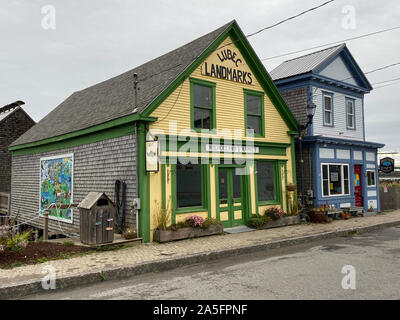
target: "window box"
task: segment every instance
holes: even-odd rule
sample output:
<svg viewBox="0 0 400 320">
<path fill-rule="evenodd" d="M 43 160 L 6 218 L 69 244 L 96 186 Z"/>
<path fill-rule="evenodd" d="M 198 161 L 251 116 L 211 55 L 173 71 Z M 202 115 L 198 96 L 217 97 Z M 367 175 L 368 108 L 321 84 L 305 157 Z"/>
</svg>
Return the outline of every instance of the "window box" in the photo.
<svg viewBox="0 0 400 320">
<path fill-rule="evenodd" d="M 211 224 L 207 229 L 189 227 L 181 228 L 174 230 L 161 230 L 155 229 L 153 235 L 153 240 L 160 243 L 173 241 L 187 239 L 200 237 L 214 235 L 223 233 L 223 226 L 219 224 Z"/>
<path fill-rule="evenodd" d="M 279 227 L 298 224 L 300 223 L 300 216 L 296 215 L 293 216 L 288 216 L 280 218 L 282 219 L 268 221 L 265 225 L 263 225 L 262 229 L 266 229 Z"/>
</svg>

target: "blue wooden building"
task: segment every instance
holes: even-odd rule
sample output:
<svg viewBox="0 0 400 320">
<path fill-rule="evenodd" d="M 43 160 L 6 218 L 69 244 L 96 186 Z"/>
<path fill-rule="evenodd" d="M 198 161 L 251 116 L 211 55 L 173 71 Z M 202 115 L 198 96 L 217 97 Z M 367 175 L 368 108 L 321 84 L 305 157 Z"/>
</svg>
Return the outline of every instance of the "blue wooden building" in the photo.
<svg viewBox="0 0 400 320">
<path fill-rule="evenodd" d="M 337 208 L 352 207 L 363 207 L 365 211 L 369 210 L 380 211 L 379 194 L 379 185 L 377 161 L 377 148 L 382 148 L 384 144 L 366 141 L 364 116 L 368 109 L 364 104 L 364 96 L 373 88 L 344 43 L 336 46 L 283 62 L 271 72 L 271 76 L 283 97 L 295 116 L 299 124 L 303 125 L 307 122 L 306 107 L 308 103 L 313 102 L 316 106 L 313 122 L 307 129 L 302 140 L 303 152 L 303 162 L 301 162 L 297 149 L 296 155 L 298 182 L 300 170 L 302 168 L 304 188 L 309 203 L 316 207 L 326 204 L 333 205 Z"/>
</svg>

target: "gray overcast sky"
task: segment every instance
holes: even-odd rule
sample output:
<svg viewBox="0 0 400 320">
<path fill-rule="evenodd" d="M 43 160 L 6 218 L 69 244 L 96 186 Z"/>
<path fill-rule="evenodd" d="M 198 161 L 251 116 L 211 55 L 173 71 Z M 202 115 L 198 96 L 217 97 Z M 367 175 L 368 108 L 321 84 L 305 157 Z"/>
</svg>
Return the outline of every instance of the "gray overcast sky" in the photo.
<svg viewBox="0 0 400 320">
<path fill-rule="evenodd" d="M 71 1 L 51 0 L 0 0 L 0 105 L 4 105 L 19 99 L 26 102 L 25 109 L 37 122 L 72 93 L 119 74 L 169 51 L 219 27 L 235 18 L 246 35 L 325 1 L 323 0 L 267 0 L 261 1 L 225 0 L 162 0 L 158 1 L 114 0 Z M 400 0 L 337 0 L 324 7 L 254 36 L 248 39 L 259 57 L 263 58 L 356 36 L 362 34 L 400 25 Z M 385 151 L 400 151 L 399 117 L 400 83 L 371 91 L 365 98 L 366 135 L 369 141 L 386 143 Z M 348 47 L 364 72 L 365 71 L 400 61 L 400 29 L 386 33 L 348 42 Z M 56 30 L 46 30 L 42 28 L 42 6 L 51 4 L 56 8 Z M 342 8 L 347 5 L 354 6 L 356 15 L 356 29 L 346 29 L 342 27 Z M 400 65 L 368 76 L 371 83 L 400 77 Z M 283 61 L 305 53 L 265 61 L 266 70 L 271 70 Z"/>
</svg>

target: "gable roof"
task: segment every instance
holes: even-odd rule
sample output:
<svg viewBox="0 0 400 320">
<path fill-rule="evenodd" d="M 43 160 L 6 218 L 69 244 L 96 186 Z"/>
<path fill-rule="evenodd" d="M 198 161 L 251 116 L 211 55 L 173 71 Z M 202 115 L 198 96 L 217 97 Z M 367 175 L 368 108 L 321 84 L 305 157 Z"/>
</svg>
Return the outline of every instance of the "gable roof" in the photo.
<svg viewBox="0 0 400 320">
<path fill-rule="evenodd" d="M 325 61 L 332 56 L 346 45 L 342 44 L 332 47 L 328 48 L 315 52 L 289 60 L 285 61 L 278 66 L 269 73 L 274 81 L 277 80 L 311 72 L 316 69 Z"/>
<path fill-rule="evenodd" d="M 78 208 L 81 208 L 89 210 L 93 207 L 100 198 L 104 196 L 113 206 L 114 204 L 114 203 L 105 193 L 101 192 L 89 192 L 83 200 L 78 204 Z"/>
<path fill-rule="evenodd" d="M 155 106 L 164 99 L 165 94 L 169 93 L 181 83 L 187 75 L 184 74 L 190 71 L 203 60 L 205 56 L 211 53 L 229 32 L 236 39 L 239 50 L 244 50 L 251 61 L 250 62 L 257 71 L 258 75 L 263 78 L 270 92 L 270 98 L 287 123 L 290 130 L 296 130 L 296 122 L 291 112 L 285 103 L 261 62 L 254 52 L 235 20 L 234 20 L 221 27 L 179 48 L 172 51 L 129 71 L 83 90 L 75 92 L 11 145 L 11 150 L 16 146 L 29 144 L 46 139 L 60 136 L 95 126 L 113 120 L 134 114 L 148 116 Z M 138 83 L 137 110 L 135 111 L 135 98 L 134 81 L 133 74 L 138 74 Z"/>
<path fill-rule="evenodd" d="M 324 49 L 286 61 L 282 63 L 270 72 L 272 79 L 275 81 L 281 80 L 310 73 L 316 74 L 322 70 L 334 59 L 340 55 L 344 57 L 347 64 L 353 71 L 355 75 L 356 81 L 360 83 L 360 87 L 362 87 L 368 91 L 372 89 L 371 85 L 345 44 L 345 43 Z M 347 79 L 333 79 L 341 82 Z"/>
<path fill-rule="evenodd" d="M 19 110 L 25 114 L 27 118 L 28 118 L 33 122 L 31 123 L 35 123 L 35 122 L 23 108 L 19 106 L 17 106 L 15 107 L 11 109 L 11 108 L 5 111 L 2 111 L 0 108 L 0 124 L 6 120 L 10 115 L 18 111 Z"/>
</svg>

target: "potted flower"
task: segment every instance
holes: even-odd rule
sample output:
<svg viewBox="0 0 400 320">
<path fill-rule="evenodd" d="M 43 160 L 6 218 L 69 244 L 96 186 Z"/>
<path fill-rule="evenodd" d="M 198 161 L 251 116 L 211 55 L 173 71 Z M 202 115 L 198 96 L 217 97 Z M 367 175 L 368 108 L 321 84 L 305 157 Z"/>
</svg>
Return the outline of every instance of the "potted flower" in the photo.
<svg viewBox="0 0 400 320">
<path fill-rule="evenodd" d="M 172 225 L 170 223 L 170 213 L 169 209 L 161 209 L 158 205 L 156 213 L 156 219 L 157 225 L 153 235 L 153 240 L 159 242 L 167 242 L 172 241 L 218 234 L 223 233 L 223 225 L 214 219 L 209 218 L 205 219 L 196 215 L 190 215 L 185 220 Z"/>
<path fill-rule="evenodd" d="M 311 217 L 312 222 L 316 223 L 327 222 L 328 222 L 328 216 L 327 214 L 328 210 L 326 205 L 322 205 L 318 208 L 315 208 L 312 210 L 310 215 Z"/>
<path fill-rule="evenodd" d="M 299 215 L 290 215 L 284 212 L 281 208 L 277 207 L 269 207 L 264 211 L 264 215 L 253 215 L 247 222 L 247 226 L 260 229 L 265 229 L 283 226 L 291 225 L 300 223 L 300 219 Z"/>
</svg>

